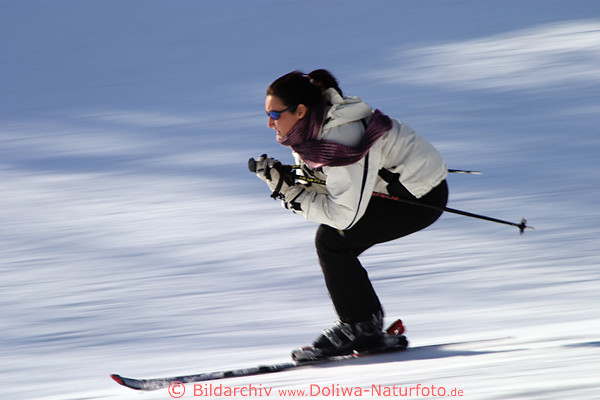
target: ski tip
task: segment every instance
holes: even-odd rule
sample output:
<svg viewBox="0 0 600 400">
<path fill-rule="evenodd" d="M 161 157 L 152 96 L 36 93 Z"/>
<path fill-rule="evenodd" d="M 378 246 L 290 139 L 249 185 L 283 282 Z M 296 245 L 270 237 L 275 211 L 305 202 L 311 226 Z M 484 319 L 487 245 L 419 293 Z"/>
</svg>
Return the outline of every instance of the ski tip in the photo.
<svg viewBox="0 0 600 400">
<path fill-rule="evenodd" d="M 124 381 L 123 381 L 122 377 L 116 374 L 111 374 L 110 377 L 116 382 L 121 385 L 124 385 Z"/>
</svg>

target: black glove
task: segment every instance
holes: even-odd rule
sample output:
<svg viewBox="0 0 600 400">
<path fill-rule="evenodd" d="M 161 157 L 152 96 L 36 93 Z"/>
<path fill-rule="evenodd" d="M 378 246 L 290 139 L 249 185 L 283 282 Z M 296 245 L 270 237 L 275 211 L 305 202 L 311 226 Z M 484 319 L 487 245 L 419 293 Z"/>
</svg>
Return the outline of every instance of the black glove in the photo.
<svg viewBox="0 0 600 400">
<path fill-rule="evenodd" d="M 248 166 L 251 172 L 253 172 L 262 180 L 267 183 L 272 192 L 271 198 L 279 198 L 285 201 L 285 193 L 296 184 L 294 173 L 291 166 L 283 165 L 279 161 L 264 154 L 256 160 L 250 158 L 248 162 Z"/>
</svg>

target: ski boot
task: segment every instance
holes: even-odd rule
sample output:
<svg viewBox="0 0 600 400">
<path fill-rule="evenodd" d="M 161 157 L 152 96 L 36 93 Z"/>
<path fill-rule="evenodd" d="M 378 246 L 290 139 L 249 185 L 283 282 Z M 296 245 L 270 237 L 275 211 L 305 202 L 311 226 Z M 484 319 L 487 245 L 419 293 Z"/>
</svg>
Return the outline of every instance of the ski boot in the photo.
<svg viewBox="0 0 600 400">
<path fill-rule="evenodd" d="M 400 318 L 391 324 L 385 331 L 381 332 L 382 322 L 382 315 L 377 314 L 370 320 L 353 324 L 337 321 L 332 328 L 327 329 L 316 339 L 312 345 L 303 347 L 292 351 L 292 359 L 298 362 L 311 362 L 339 356 L 348 356 L 352 355 L 356 357 L 373 354 L 401 351 L 408 347 L 408 341 L 404 335 L 405 328 Z"/>
<path fill-rule="evenodd" d="M 365 350 L 372 347 L 377 347 L 381 345 L 383 340 L 384 335 L 382 331 L 383 317 L 383 313 L 379 312 L 369 319 L 352 323 L 339 320 L 334 323 L 333 327 L 324 330 L 322 334 L 314 341 L 312 345 L 303 347 L 292 351 L 292 358 L 298 362 L 316 360 L 337 356 L 351 355 L 356 350 Z"/>
<path fill-rule="evenodd" d="M 356 349 L 354 351 L 354 356 L 359 357 L 364 355 L 393 352 L 406 350 L 408 346 L 408 339 L 402 334 L 405 332 L 405 328 L 401 320 L 399 318 L 387 328 L 382 334 L 382 341 L 377 345 L 364 350 Z"/>
</svg>

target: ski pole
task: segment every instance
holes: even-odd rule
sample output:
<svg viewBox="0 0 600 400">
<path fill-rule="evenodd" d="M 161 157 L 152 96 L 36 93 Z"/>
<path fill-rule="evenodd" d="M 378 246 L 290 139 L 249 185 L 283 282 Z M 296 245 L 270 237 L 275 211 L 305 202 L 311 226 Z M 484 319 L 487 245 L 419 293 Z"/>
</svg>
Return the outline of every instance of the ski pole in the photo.
<svg viewBox="0 0 600 400">
<path fill-rule="evenodd" d="M 378 197 L 401 202 L 408 204 L 429 208 L 438 211 L 452 213 L 465 216 L 503 224 L 518 227 L 521 235 L 523 235 L 525 229 L 534 229 L 533 227 L 526 225 L 526 219 L 524 218 L 518 223 L 503 220 L 469 212 L 447 207 L 439 207 L 416 201 L 378 192 L 373 192 L 372 195 Z M 293 174 L 294 179 L 301 180 L 312 183 L 321 184 L 326 184 L 326 181 L 316 178 Z M 249 170 L 252 172 L 256 172 L 256 164 L 255 160 L 251 158 L 248 163 Z M 295 165 L 290 165 L 291 169 L 299 169 L 299 166 Z M 481 173 L 478 171 L 469 171 L 464 173 Z"/>
<path fill-rule="evenodd" d="M 448 169 L 449 174 L 450 173 L 469 174 L 481 175 L 483 173 L 480 171 L 467 170 L 455 169 Z"/>
<path fill-rule="evenodd" d="M 483 173 L 480 171 L 469 170 L 457 169 L 448 169 L 449 174 L 450 173 L 469 174 L 481 175 Z M 301 169 L 301 166 L 299 165 L 291 165 L 289 166 L 293 169 Z"/>
<path fill-rule="evenodd" d="M 534 229 L 534 228 L 526 225 L 526 220 L 524 217 L 519 224 L 508 221 L 464 211 L 447 207 L 439 207 L 416 201 L 378 192 L 373 192 L 372 195 L 377 197 L 384 198 L 401 202 L 408 204 L 425 207 L 439 211 L 442 211 L 457 214 L 470 217 L 518 227 L 521 235 L 523 234 L 525 229 Z M 307 177 L 296 175 L 294 179 L 302 180 L 313 183 L 321 184 L 325 184 L 325 181 L 315 178 Z"/>
<path fill-rule="evenodd" d="M 521 235 L 523 235 L 525 229 L 534 229 L 533 227 L 526 225 L 527 220 L 523 217 L 520 223 L 516 223 L 495 218 L 473 213 L 451 208 L 447 207 L 440 207 L 407 199 L 378 192 L 373 192 L 373 196 L 384 198 L 401 202 L 408 204 L 424 207 L 438 211 L 448 212 L 465 216 L 489 221 L 508 225 L 518 227 Z"/>
</svg>

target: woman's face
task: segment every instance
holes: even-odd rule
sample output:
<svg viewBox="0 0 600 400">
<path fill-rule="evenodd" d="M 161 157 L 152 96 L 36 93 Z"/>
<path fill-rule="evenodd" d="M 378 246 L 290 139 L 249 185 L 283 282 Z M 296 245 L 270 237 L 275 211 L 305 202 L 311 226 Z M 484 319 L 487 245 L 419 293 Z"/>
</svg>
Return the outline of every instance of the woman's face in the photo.
<svg viewBox="0 0 600 400">
<path fill-rule="evenodd" d="M 269 116 L 268 119 L 268 127 L 276 131 L 278 138 L 282 139 L 286 137 L 292 128 L 294 127 L 298 120 L 302 119 L 306 114 L 306 107 L 303 105 L 298 105 L 298 107 L 282 113 L 279 116 L 276 120 Z M 265 109 L 267 113 L 273 111 L 279 112 L 285 110 L 290 107 L 284 104 L 278 96 L 271 95 L 267 95 L 265 103 Z"/>
</svg>

